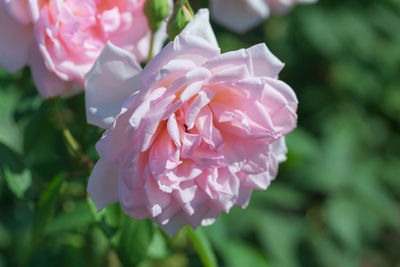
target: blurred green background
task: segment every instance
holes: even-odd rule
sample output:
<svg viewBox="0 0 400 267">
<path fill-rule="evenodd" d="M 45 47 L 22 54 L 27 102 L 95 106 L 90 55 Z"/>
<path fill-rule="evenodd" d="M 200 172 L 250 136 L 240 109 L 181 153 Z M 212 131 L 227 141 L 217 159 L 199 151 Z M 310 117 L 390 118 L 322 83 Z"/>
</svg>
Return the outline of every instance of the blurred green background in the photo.
<svg viewBox="0 0 400 267">
<path fill-rule="evenodd" d="M 238 267 L 251 266 L 389 266 L 400 267 L 400 0 L 321 0 L 315 5 L 300 5 L 285 16 L 273 17 L 255 29 L 239 37 L 217 25 L 213 25 L 223 52 L 246 47 L 265 41 L 272 52 L 287 64 L 279 77 L 292 86 L 300 99 L 298 128 L 287 137 L 289 152 L 287 162 L 281 164 L 279 175 L 267 190 L 255 192 L 247 209 L 233 208 L 230 214 L 221 216 L 213 226 L 202 228 L 200 233 L 208 236 L 220 266 Z M 28 68 L 11 75 L 0 68 L 0 266 L 141 266 L 203 266 L 186 231 L 181 231 L 173 240 L 169 240 L 148 221 L 134 222 L 121 213 L 118 205 L 113 205 L 100 215 L 94 216 L 86 198 L 86 185 L 89 172 L 82 163 L 77 161 L 65 143 L 55 112 L 59 110 L 83 149 L 95 161 L 97 157 L 94 146 L 102 131 L 85 124 L 84 100 L 82 95 L 58 102 L 42 100 L 36 93 Z M 205 7 L 208 2 L 191 0 L 193 8 Z"/>
</svg>

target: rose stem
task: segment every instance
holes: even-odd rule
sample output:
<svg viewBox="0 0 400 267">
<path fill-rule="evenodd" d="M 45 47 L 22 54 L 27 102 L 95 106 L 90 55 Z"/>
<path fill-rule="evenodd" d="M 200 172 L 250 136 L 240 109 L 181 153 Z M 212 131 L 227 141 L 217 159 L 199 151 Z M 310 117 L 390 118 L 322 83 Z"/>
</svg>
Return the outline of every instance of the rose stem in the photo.
<svg viewBox="0 0 400 267">
<path fill-rule="evenodd" d="M 75 139 L 68 128 L 67 127 L 64 121 L 61 113 L 58 107 L 59 99 L 60 98 L 56 98 L 52 101 L 51 101 L 57 120 L 62 130 L 62 132 L 66 142 L 80 161 L 82 163 L 86 165 L 91 169 L 95 166 L 92 160 L 82 152 L 77 141 Z"/>
<path fill-rule="evenodd" d="M 155 33 L 153 32 L 151 32 L 150 46 L 148 55 L 146 63 L 146 65 L 150 62 L 153 57 L 154 44 L 155 38 Z"/>
</svg>

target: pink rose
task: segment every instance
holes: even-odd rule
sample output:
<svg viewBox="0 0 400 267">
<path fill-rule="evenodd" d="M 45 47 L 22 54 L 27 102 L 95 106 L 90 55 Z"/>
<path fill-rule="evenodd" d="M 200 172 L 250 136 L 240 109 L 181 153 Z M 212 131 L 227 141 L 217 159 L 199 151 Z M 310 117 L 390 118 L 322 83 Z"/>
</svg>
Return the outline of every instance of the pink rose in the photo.
<svg viewBox="0 0 400 267">
<path fill-rule="evenodd" d="M 282 14 L 290 10 L 296 3 L 313 3 L 318 0 L 210 0 L 210 7 L 213 18 L 216 22 L 233 31 L 239 33 L 243 33 L 265 20 L 272 14 Z"/>
<path fill-rule="evenodd" d="M 183 225 L 189 224 L 193 227 L 210 224 L 223 212 L 228 212 L 232 206 L 246 207 L 253 189 L 265 190 L 277 174 L 279 163 L 285 160 L 286 149 L 284 137 L 296 127 L 297 99 L 292 89 L 276 77 L 284 65 L 261 43 L 250 48 L 221 54 L 208 20 L 208 9 L 199 11 L 182 33 L 171 42 L 142 70 L 129 53 L 110 44 L 104 50 L 86 80 L 87 121 L 98 126 L 108 128 L 96 146 L 100 157 L 89 179 L 88 192 L 99 210 L 112 203 L 119 201 L 125 212 L 134 219 L 151 218 L 172 237 Z"/>
<path fill-rule="evenodd" d="M 21 0 L 0 0 L 0 33 L 2 37 L 0 39 L 0 66 L 3 67 L 10 72 L 14 72 L 26 65 L 28 61 L 29 52 L 28 53 L 31 42 L 33 38 L 33 27 L 31 23 L 31 17 L 27 3 L 27 1 Z"/>
<path fill-rule="evenodd" d="M 46 98 L 61 95 L 66 95 L 82 90 L 85 74 L 90 70 L 105 45 L 109 41 L 131 53 L 138 62 L 146 59 L 148 53 L 150 38 L 150 31 L 143 10 L 143 4 L 145 0 L 55 0 L 48 1 L 27 0 L 0 0 L 0 34 L 8 37 L 0 39 L 0 65 L 12 72 L 17 70 L 26 65 L 30 66 L 36 84 L 41 95 Z M 158 34 L 155 51 L 160 50 L 165 36 L 165 29 Z"/>
</svg>

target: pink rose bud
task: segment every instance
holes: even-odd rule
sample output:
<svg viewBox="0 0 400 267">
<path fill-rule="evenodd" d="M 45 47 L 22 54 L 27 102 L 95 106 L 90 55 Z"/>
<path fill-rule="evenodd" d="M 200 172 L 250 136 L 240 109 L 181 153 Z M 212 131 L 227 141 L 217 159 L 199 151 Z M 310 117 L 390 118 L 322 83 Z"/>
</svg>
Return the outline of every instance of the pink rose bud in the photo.
<svg viewBox="0 0 400 267">
<path fill-rule="evenodd" d="M 86 78 L 86 100 L 88 122 L 107 129 L 96 146 L 100 157 L 89 179 L 88 192 L 99 210 L 112 203 L 119 201 L 125 213 L 134 219 L 151 218 L 172 237 L 185 223 L 194 227 L 211 224 L 223 212 L 228 212 L 233 206 L 246 207 L 254 189 L 265 190 L 278 173 L 278 164 L 286 159 L 286 147 L 284 137 L 296 127 L 297 98 L 292 89 L 277 77 L 284 65 L 262 43 L 249 48 L 221 54 L 208 20 L 208 9 L 198 11 L 194 18 L 176 38 L 171 42 L 142 70 L 129 53 L 109 43 Z"/>
<path fill-rule="evenodd" d="M 244 0 L 210 0 L 210 7 L 212 16 L 215 21 L 225 27 L 237 33 L 243 33 L 258 25 L 272 14 L 282 14 L 288 12 L 296 3 L 313 3 L 318 0 Z"/>
<path fill-rule="evenodd" d="M 144 12 L 147 18 L 150 29 L 154 32 L 155 32 L 161 27 L 163 20 L 167 18 L 169 14 L 170 10 L 170 7 L 169 0 L 146 0 L 144 6 Z"/>
<path fill-rule="evenodd" d="M 105 45 L 109 41 L 115 45 L 125 49 L 138 61 L 144 61 L 147 57 L 150 41 L 151 32 L 143 11 L 144 0 L 53 0 L 49 1 L 27 0 L 9 0 L 0 2 L 0 33 L 8 38 L 0 38 L 0 65 L 11 72 L 15 71 L 26 65 L 30 66 L 37 87 L 41 95 L 46 98 L 62 95 L 69 95 L 81 90 L 84 84 L 84 77 L 91 68 Z M 164 26 L 156 36 L 155 52 L 159 51 L 166 36 Z"/>
<path fill-rule="evenodd" d="M 194 16 L 193 12 L 188 2 L 184 0 L 181 0 L 180 3 L 176 5 L 174 12 L 167 25 L 167 32 L 170 39 L 171 40 L 173 40 L 185 27 L 193 18 Z"/>
</svg>

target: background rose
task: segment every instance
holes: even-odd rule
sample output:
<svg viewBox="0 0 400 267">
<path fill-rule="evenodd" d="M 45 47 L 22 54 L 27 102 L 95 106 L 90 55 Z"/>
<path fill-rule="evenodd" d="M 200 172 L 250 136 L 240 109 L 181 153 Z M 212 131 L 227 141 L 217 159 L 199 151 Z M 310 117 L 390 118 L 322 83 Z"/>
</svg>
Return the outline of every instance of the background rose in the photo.
<svg viewBox="0 0 400 267">
<path fill-rule="evenodd" d="M 150 218 L 162 227 L 171 236 L 184 225 L 189 224 L 193 227 L 209 224 L 223 211 L 228 213 L 232 206 L 246 207 L 253 189 L 265 189 L 276 175 L 279 162 L 285 160 L 286 149 L 284 136 L 296 127 L 297 100 L 292 88 L 275 78 L 284 65 L 262 44 L 221 55 L 208 21 L 208 10 L 200 10 L 194 19 L 174 41 L 169 43 L 142 71 L 129 54 L 109 44 L 86 79 L 88 115 L 89 122 L 104 127 L 112 126 L 106 131 L 96 147 L 101 158 L 94 169 L 89 181 L 88 190 L 90 196 L 100 210 L 110 203 L 120 201 L 125 212 L 134 219 Z M 113 123 L 113 118 L 120 110 L 120 103 L 131 94 Z"/>
<path fill-rule="evenodd" d="M 286 137 L 288 161 L 279 165 L 279 174 L 266 191 L 254 190 L 247 209 L 232 208 L 228 214 L 223 213 L 212 226 L 197 228 L 197 234 L 203 233 L 210 243 L 220 266 L 397 266 L 400 261 L 400 152 L 400 79 L 400 52 L 399 19 L 400 1 L 327 0 L 294 8 L 288 15 L 273 18 L 242 36 L 229 33 L 224 27 L 215 27 L 214 31 L 222 52 L 251 47 L 254 43 L 265 42 L 273 53 L 286 64 L 278 76 L 293 87 L 300 102 L 298 127 Z M 88 172 L 68 148 L 49 102 L 39 97 L 32 85 L 28 68 L 13 74 L 0 67 L 0 266 L 37 266 L 77 267 L 113 265 L 134 266 L 169 266 L 173 265 L 206 266 L 198 257 L 186 229 L 171 241 L 165 238 L 150 220 L 133 220 L 121 211 L 119 202 L 111 205 L 92 217 L 86 197 Z M 58 102 L 60 110 L 82 151 L 92 159 L 98 159 L 94 147 L 101 130 L 86 124 L 82 94 Z M 33 232 L 37 225 L 43 230 L 36 244 L 32 244 Z M 189 0 L 194 8 L 205 5 L 205 0 Z M 61 188 L 53 185 L 63 177 Z M 44 204 L 42 196 L 50 196 Z M 129 257 L 135 262 L 124 262 Z"/>
<path fill-rule="evenodd" d="M 90 69 L 106 43 L 110 41 L 130 52 L 138 62 L 146 59 L 148 53 L 150 38 L 150 31 L 143 10 L 144 0 L 117 0 L 113 1 L 105 0 L 67 0 L 39 1 L 15 0 L 7 1 L 3 0 L 0 9 L 0 34 L 9 36 L 0 40 L 0 65 L 11 71 L 15 71 L 26 65 L 30 65 L 35 82 L 41 95 L 46 98 L 61 95 L 67 95 L 82 89 L 84 76 Z M 160 30 L 156 39 L 155 52 L 159 51 L 165 36 L 164 30 Z"/>
<path fill-rule="evenodd" d="M 242 33 L 250 29 L 269 17 L 272 14 L 281 14 L 290 10 L 296 3 L 313 3 L 318 0 L 211 0 L 210 5 L 211 13 L 215 21 L 233 31 L 238 33 Z"/>
<path fill-rule="evenodd" d="M 27 64 L 28 60 L 28 53 L 31 42 L 33 39 L 33 28 L 31 24 L 31 15 L 30 15 L 27 1 L 13 0 L 8 1 L 4 0 L 0 0 L 0 33 L 2 37 L 0 39 L 0 66 L 8 70 L 9 72 L 13 72 L 21 68 Z"/>
</svg>

